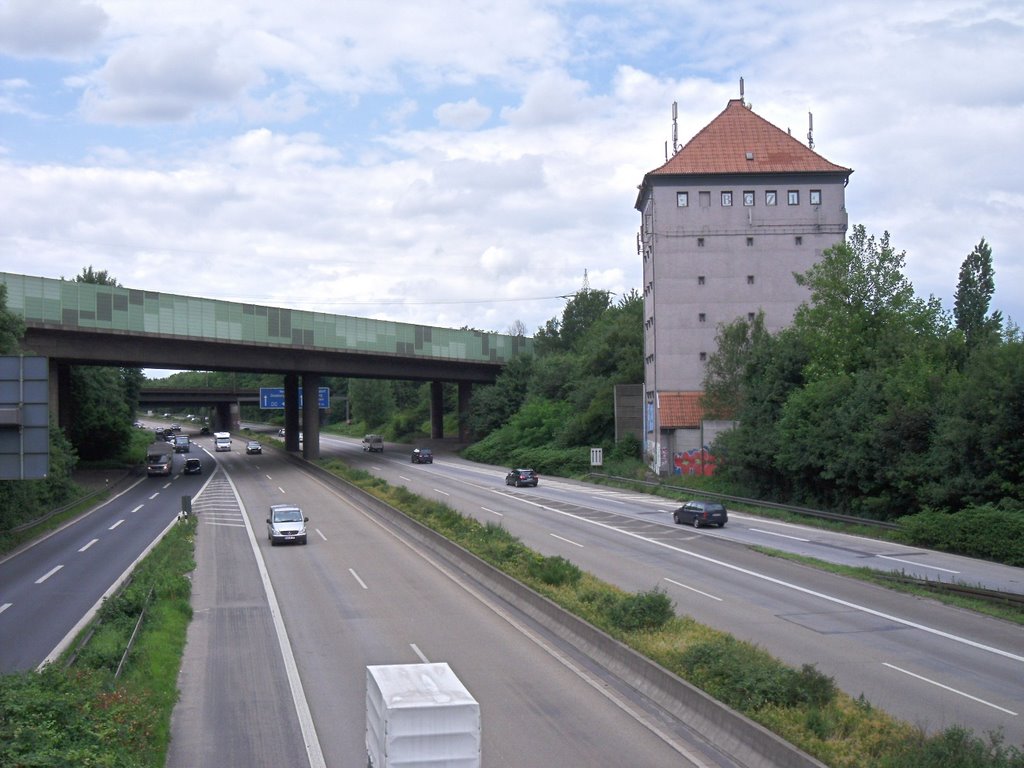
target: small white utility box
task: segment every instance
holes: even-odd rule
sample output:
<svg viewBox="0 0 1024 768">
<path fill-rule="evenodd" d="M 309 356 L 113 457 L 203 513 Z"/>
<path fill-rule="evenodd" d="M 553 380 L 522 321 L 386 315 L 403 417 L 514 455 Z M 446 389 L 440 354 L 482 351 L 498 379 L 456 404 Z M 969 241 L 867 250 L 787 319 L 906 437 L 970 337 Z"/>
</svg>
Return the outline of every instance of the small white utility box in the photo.
<svg viewBox="0 0 1024 768">
<path fill-rule="evenodd" d="M 366 742 L 369 764 L 373 768 L 481 768 L 481 722 L 479 705 L 446 663 L 381 665 L 367 667 L 366 725 Z"/>
</svg>

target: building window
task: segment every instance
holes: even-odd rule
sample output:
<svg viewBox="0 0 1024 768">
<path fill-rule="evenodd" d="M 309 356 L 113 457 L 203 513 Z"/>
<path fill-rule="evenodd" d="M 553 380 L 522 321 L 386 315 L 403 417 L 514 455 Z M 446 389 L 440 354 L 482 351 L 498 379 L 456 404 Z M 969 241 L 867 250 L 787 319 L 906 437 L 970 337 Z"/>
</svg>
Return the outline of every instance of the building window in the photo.
<svg viewBox="0 0 1024 768">
<path fill-rule="evenodd" d="M 698 237 L 697 239 L 697 243 L 698 247 L 703 247 L 705 243 L 705 241 L 704 237 Z"/>
<path fill-rule="evenodd" d="M 688 207 L 688 192 L 677 192 L 677 207 Z"/>
<path fill-rule="evenodd" d="M 750 207 L 754 206 L 755 202 L 755 193 L 752 191 L 743 191 L 743 205 L 746 207 Z"/>
<path fill-rule="evenodd" d="M 765 206 L 775 206 L 777 203 L 777 191 L 773 190 L 765 191 Z"/>
<path fill-rule="evenodd" d="M 754 238 L 752 237 L 747 237 L 746 240 L 746 245 L 751 248 L 754 244 Z"/>
<path fill-rule="evenodd" d="M 699 191 L 699 204 L 701 208 L 710 208 L 711 202 L 710 191 Z"/>
<path fill-rule="evenodd" d="M 731 207 L 733 203 L 731 191 L 722 191 L 721 194 L 721 205 L 724 207 Z"/>
<path fill-rule="evenodd" d="M 753 312 L 749 312 L 747 318 L 749 323 L 750 322 L 754 322 L 755 318 L 755 313 Z"/>
<path fill-rule="evenodd" d="M 755 280 L 755 279 L 754 275 L 748 275 L 747 278 L 747 284 L 750 285 L 754 284 Z"/>
<path fill-rule="evenodd" d="M 704 285 L 705 283 L 705 276 L 701 275 L 697 277 L 698 285 Z"/>
<path fill-rule="evenodd" d="M 799 205 L 799 190 L 788 190 L 788 205 Z"/>
<path fill-rule="evenodd" d="M 700 352 L 699 354 L 699 358 L 702 363 L 707 361 L 707 353 L 705 352 Z"/>
<path fill-rule="evenodd" d="M 802 236 L 795 236 L 794 239 L 794 243 L 797 247 L 798 246 L 802 245 Z"/>
<path fill-rule="evenodd" d="M 701 312 L 698 316 L 698 319 L 700 323 L 705 323 L 706 321 L 706 313 Z"/>
<path fill-rule="evenodd" d="M 809 204 L 814 205 L 821 205 L 821 190 L 813 190 L 813 189 L 809 191 Z"/>
</svg>

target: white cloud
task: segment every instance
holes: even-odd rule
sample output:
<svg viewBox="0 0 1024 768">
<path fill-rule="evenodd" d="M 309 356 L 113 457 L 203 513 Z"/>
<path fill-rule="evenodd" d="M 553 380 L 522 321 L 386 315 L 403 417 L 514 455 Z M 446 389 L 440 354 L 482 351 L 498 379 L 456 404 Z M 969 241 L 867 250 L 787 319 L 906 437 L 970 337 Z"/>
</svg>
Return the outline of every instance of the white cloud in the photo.
<svg viewBox="0 0 1024 768">
<path fill-rule="evenodd" d="M 477 99 L 473 98 L 462 102 L 441 104 L 434 111 L 434 115 L 440 125 L 445 128 L 453 128 L 461 130 L 474 130 L 485 124 L 492 114 L 491 109 L 479 103 Z"/>
<path fill-rule="evenodd" d="M 62 59 L 77 57 L 87 52 L 97 43 L 107 24 L 107 14 L 97 4 L 80 0 L 9 0 L 0 6 L 0 52 L 19 57 L 32 57 Z"/>
<path fill-rule="evenodd" d="M 591 286 L 621 295 L 641 285 L 634 202 L 643 174 L 664 162 L 673 101 L 679 102 L 678 139 L 684 144 L 738 96 L 740 75 L 756 112 L 801 139 L 814 112 L 816 149 L 829 160 L 855 169 L 846 196 L 851 222 L 890 232 L 897 248 L 908 250 L 908 272 L 920 294 L 936 293 L 949 308 L 960 263 L 983 235 L 993 246 L 999 309 L 1023 319 L 1024 173 L 1018 141 L 1024 130 L 1024 7 L 1013 3 L 940 0 L 927 4 L 865 3 L 815 6 L 790 0 L 769 5 L 605 2 L 584 7 L 523 0 L 454 3 L 443 14 L 417 2 L 324 4 L 313 0 L 138 3 L 133 0 L 105 0 L 94 6 L 65 3 L 69 11 L 99 10 L 107 21 L 62 50 L 90 51 L 97 58 L 43 68 L 0 55 L 8 76 L 0 91 L 6 129 L 0 156 L 0 259 L 7 271 L 56 276 L 93 264 L 129 286 L 432 324 L 503 331 L 517 318 L 532 332 L 560 311 L 587 271 Z M 14 0 L 0 10 L 27 25 L 27 2 Z"/>
</svg>

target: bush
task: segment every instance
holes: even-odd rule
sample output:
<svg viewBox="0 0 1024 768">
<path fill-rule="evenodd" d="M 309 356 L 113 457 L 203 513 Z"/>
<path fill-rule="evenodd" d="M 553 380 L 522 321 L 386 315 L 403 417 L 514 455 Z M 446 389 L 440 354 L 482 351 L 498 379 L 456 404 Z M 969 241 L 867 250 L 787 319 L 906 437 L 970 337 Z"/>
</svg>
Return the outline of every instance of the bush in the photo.
<svg viewBox="0 0 1024 768">
<path fill-rule="evenodd" d="M 624 631 L 654 630 L 663 627 L 674 615 L 674 607 L 669 596 L 662 590 L 656 588 L 648 591 L 627 595 L 612 604 L 607 615 L 613 626 Z"/>
<path fill-rule="evenodd" d="M 1024 753 L 1014 747 L 1004 747 L 1002 734 L 990 733 L 987 741 L 977 737 L 965 728 L 955 726 L 930 737 L 920 733 L 902 745 L 897 754 L 883 756 L 878 762 L 878 768 L 1024 768 Z"/>
<path fill-rule="evenodd" d="M 571 585 L 578 583 L 582 576 L 582 571 L 570 561 L 560 556 L 547 557 L 543 556 L 533 557 L 529 562 L 528 571 L 530 576 L 552 586 Z"/>
<path fill-rule="evenodd" d="M 809 704 L 820 709 L 835 699 L 836 692 L 833 679 L 817 671 L 813 665 L 804 665 L 800 671 L 789 668 L 762 650 L 729 636 L 721 635 L 702 642 L 694 643 L 679 654 L 677 662 L 685 677 L 728 705 L 745 712 L 754 712 L 768 706 L 791 707 Z M 821 718 L 813 724 L 818 730 L 826 727 L 825 719 Z"/>
<path fill-rule="evenodd" d="M 931 510 L 900 518 L 900 538 L 913 545 L 932 548 L 1019 567 L 1024 566 L 1024 509 L 1006 509 L 990 504 L 967 508 L 955 513 L 949 513 Z"/>
</svg>

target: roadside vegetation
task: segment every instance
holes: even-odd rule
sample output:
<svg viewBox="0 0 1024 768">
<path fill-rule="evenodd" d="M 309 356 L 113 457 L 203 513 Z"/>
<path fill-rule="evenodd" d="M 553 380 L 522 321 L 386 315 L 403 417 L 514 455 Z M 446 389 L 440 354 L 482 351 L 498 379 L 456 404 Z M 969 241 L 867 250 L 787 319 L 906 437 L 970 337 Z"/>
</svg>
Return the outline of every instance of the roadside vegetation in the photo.
<svg viewBox="0 0 1024 768">
<path fill-rule="evenodd" d="M 159 768 L 164 765 L 170 734 L 170 719 L 177 696 L 177 678 L 191 614 L 189 572 L 194 569 L 193 550 L 195 527 L 194 518 L 177 525 L 138 567 L 121 593 L 106 600 L 93 626 L 85 630 L 79 644 L 63 658 L 41 670 L 0 676 L 0 765 L 15 768 L 39 768 L 55 766 L 95 766 L 99 768 Z M 129 643 L 141 616 L 140 631 L 133 645 Z"/>
</svg>

